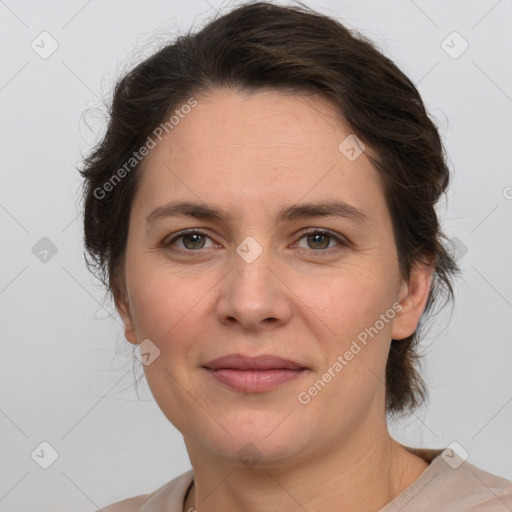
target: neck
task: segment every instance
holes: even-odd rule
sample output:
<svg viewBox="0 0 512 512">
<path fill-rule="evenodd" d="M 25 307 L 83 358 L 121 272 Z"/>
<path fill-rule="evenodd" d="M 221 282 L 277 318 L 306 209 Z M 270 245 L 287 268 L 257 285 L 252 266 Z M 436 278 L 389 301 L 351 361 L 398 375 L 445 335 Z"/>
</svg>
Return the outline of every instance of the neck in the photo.
<svg viewBox="0 0 512 512">
<path fill-rule="evenodd" d="M 203 512 L 214 512 L 220 510 L 229 510 L 235 512 L 254 512 L 258 511 L 275 512 L 286 510 L 321 510 L 325 512 L 377 512 L 415 481 L 428 466 L 424 460 L 411 453 L 388 436 L 387 432 L 378 442 L 358 444 L 355 438 L 341 450 L 335 451 L 329 450 L 315 458 L 292 466 L 259 468 L 241 468 L 218 462 L 214 465 L 204 464 L 205 457 L 196 457 L 193 449 L 187 444 L 194 472 L 194 483 L 185 501 L 184 511 L 195 510 Z"/>
</svg>

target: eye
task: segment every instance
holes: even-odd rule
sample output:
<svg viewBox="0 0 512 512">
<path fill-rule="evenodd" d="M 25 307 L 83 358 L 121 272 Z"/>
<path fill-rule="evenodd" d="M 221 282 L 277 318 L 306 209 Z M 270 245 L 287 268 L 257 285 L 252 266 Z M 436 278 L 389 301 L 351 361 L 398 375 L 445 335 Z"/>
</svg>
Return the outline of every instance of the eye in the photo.
<svg viewBox="0 0 512 512">
<path fill-rule="evenodd" d="M 312 230 L 304 234 L 299 240 L 306 239 L 307 249 L 313 250 L 315 252 L 329 253 L 337 251 L 344 247 L 348 247 L 348 243 L 345 240 L 331 232 L 326 230 L 317 230 Z M 336 245 L 331 245 L 332 242 L 336 242 Z"/>
<path fill-rule="evenodd" d="M 299 241 L 305 239 L 307 247 L 296 246 L 300 248 L 323 254 L 335 252 L 349 246 L 349 242 L 342 237 L 327 230 L 313 229 L 300 236 Z M 196 252 L 202 249 L 208 248 L 205 244 L 207 239 L 212 240 L 209 236 L 202 232 L 195 229 L 191 229 L 182 232 L 168 241 L 163 241 L 162 246 L 167 249 L 188 252 Z"/>
<path fill-rule="evenodd" d="M 181 239 L 182 243 L 182 248 L 178 245 L 177 249 L 187 251 L 194 251 L 205 248 L 205 240 L 210 237 L 200 231 L 191 229 L 180 233 L 179 235 L 173 238 L 169 241 L 164 241 L 164 247 L 170 247 L 175 245 L 176 241 Z"/>
</svg>

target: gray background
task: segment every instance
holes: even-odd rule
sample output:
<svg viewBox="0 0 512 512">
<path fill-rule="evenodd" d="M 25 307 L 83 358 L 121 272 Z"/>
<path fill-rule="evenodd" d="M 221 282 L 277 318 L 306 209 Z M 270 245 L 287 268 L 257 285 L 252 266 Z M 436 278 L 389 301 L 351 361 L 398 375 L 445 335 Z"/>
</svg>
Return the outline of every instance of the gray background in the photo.
<svg viewBox="0 0 512 512">
<path fill-rule="evenodd" d="M 103 291 L 84 266 L 78 198 L 79 176 L 75 169 L 81 154 L 97 141 L 104 127 L 102 99 L 108 100 L 115 78 L 176 33 L 201 24 L 222 5 L 211 0 L 163 1 L 26 1 L 0 0 L 1 62 L 0 66 L 1 152 L 0 220 L 2 232 L 0 290 L 1 332 L 0 393 L 0 511 L 59 510 L 90 511 L 128 496 L 150 492 L 190 467 L 181 435 L 161 414 L 143 380 L 136 395 L 132 348 L 125 340 L 111 305 L 103 302 Z M 511 154 L 512 94 L 512 1 L 307 1 L 310 6 L 335 17 L 374 40 L 417 85 L 442 134 L 455 175 L 447 203 L 440 206 L 446 233 L 453 238 L 464 274 L 457 287 L 456 305 L 448 326 L 448 311 L 438 317 L 425 342 L 425 372 L 432 397 L 429 406 L 391 428 L 396 438 L 412 446 L 441 448 L 456 440 L 469 454 L 469 462 L 512 480 L 512 321 L 511 232 L 512 193 Z M 39 443 L 47 441 L 59 456 L 46 470 L 39 465 L 52 462 L 50 449 Z M 464 42 L 455 31 L 470 45 L 462 54 Z M 135 376 L 143 373 L 135 364 Z"/>
</svg>

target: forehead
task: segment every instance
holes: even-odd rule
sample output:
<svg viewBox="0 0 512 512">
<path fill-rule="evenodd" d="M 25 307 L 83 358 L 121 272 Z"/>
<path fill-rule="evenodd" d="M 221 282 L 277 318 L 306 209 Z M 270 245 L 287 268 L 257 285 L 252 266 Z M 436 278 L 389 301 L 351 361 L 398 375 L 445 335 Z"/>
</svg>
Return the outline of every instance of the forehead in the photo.
<svg viewBox="0 0 512 512">
<path fill-rule="evenodd" d="M 294 203 L 307 195 L 308 200 L 323 199 L 337 199 L 352 195 L 356 190 L 380 193 L 380 183 L 378 175 L 364 153 L 352 162 L 340 152 L 340 144 L 351 134 L 333 101 L 321 95 L 302 95 L 288 91 L 265 90 L 242 94 L 230 89 L 217 89 L 196 97 L 197 105 L 180 116 L 179 122 L 161 138 L 145 159 L 140 187 L 142 197 L 153 204 L 169 200 L 169 195 L 208 202 L 211 197 L 216 203 L 241 203 L 268 208 L 279 198 L 280 202 Z"/>
<path fill-rule="evenodd" d="M 315 149 L 322 148 L 332 155 L 337 149 L 340 136 L 349 133 L 337 109 L 337 105 L 322 95 L 300 95 L 292 91 L 262 90 L 239 93 L 231 89 L 216 89 L 198 97 L 196 105 L 165 138 L 169 148 L 179 146 L 180 151 L 175 153 L 176 158 L 184 157 L 190 162 L 208 153 L 230 160 L 234 154 L 239 156 L 259 149 L 257 162 L 261 160 L 299 160 L 307 156 L 318 159 Z"/>
</svg>

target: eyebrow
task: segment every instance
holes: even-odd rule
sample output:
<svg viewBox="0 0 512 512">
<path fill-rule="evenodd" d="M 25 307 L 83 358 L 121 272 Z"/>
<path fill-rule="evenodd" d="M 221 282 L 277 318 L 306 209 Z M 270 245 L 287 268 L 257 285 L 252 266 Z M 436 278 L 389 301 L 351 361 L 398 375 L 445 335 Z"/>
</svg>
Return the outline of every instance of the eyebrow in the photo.
<svg viewBox="0 0 512 512">
<path fill-rule="evenodd" d="M 357 223 L 367 223 L 369 220 L 368 216 L 361 210 L 342 201 L 336 200 L 323 202 L 313 203 L 302 203 L 294 205 L 281 207 L 276 216 L 276 222 L 290 221 L 302 218 L 322 217 L 331 216 L 346 218 Z M 146 224 L 165 218 L 179 216 L 185 216 L 203 220 L 218 221 L 218 222 L 227 223 L 233 220 L 233 215 L 220 208 L 210 206 L 203 203 L 196 203 L 188 201 L 183 201 L 179 202 L 171 202 L 167 204 L 156 208 L 146 217 Z"/>
</svg>

